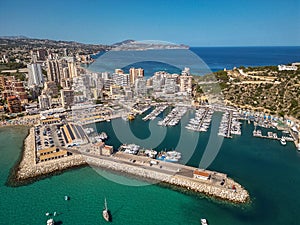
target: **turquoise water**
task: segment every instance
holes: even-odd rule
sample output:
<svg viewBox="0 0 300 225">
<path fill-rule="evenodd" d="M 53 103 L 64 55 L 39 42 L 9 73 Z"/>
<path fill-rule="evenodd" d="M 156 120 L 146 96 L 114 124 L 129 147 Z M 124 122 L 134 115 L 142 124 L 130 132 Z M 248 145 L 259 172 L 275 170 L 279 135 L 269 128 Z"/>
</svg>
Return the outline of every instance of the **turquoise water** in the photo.
<svg viewBox="0 0 300 225">
<path fill-rule="evenodd" d="M 241 137 L 237 136 L 232 139 L 225 139 L 218 155 L 209 168 L 224 172 L 242 184 L 250 193 L 252 202 L 245 205 L 236 205 L 198 195 L 173 190 L 158 185 L 136 186 L 122 185 L 100 176 L 95 170 L 89 167 L 70 171 L 22 187 L 14 188 L 5 186 L 9 171 L 16 161 L 22 148 L 22 142 L 27 133 L 27 128 L 0 128 L 0 225 L 29 224 L 33 225 L 46 224 L 46 212 L 58 212 L 55 220 L 64 225 L 73 224 L 105 224 L 101 214 L 104 196 L 108 201 L 108 205 L 111 210 L 113 218 L 112 224 L 134 225 L 163 224 L 200 224 L 199 219 L 203 217 L 207 218 L 210 225 L 275 224 L 299 224 L 300 216 L 298 209 L 300 202 L 300 193 L 298 189 L 300 185 L 300 155 L 296 150 L 292 143 L 282 146 L 276 141 L 251 137 L 253 126 L 244 123 Z M 199 135 L 198 145 L 189 164 L 198 166 L 209 136 L 209 132 Z M 179 127 L 169 128 L 165 139 L 158 148 L 176 147 L 180 131 Z M 150 135 L 147 124 L 139 117 L 129 125 L 140 138 L 145 138 Z M 104 122 L 97 125 L 99 130 L 105 130 L 111 138 L 106 142 L 117 146 L 119 143 L 113 134 L 112 123 Z M 114 174 L 114 178 L 120 181 L 142 185 L 148 183 Z M 70 201 L 64 201 L 64 195 L 70 196 Z M 102 172 L 106 176 L 112 177 L 110 172 Z M 184 123 L 191 114 L 187 114 L 183 119 Z M 125 121 L 119 120 L 121 126 L 125 125 Z M 188 135 L 196 135 L 194 132 Z"/>
</svg>

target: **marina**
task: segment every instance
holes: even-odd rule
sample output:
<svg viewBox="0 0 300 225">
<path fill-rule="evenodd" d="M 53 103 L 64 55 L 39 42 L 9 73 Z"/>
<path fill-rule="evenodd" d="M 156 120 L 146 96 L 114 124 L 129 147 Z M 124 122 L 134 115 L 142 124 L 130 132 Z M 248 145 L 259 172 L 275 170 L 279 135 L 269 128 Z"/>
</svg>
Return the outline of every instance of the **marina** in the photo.
<svg viewBox="0 0 300 225">
<path fill-rule="evenodd" d="M 162 120 L 158 122 L 158 125 L 163 126 L 173 126 L 177 125 L 182 117 L 187 111 L 187 107 L 184 107 L 178 106 L 174 108 L 173 108 L 171 112 Z"/>
<path fill-rule="evenodd" d="M 206 132 L 208 129 L 210 125 L 212 116 L 214 112 L 215 111 L 208 107 L 202 107 L 198 109 L 197 109 L 195 113 L 195 118 L 190 119 L 189 123 L 188 124 L 185 128 L 191 130 L 201 132 Z"/>
<path fill-rule="evenodd" d="M 141 119 L 143 119 L 145 121 L 149 120 L 153 120 L 160 114 L 169 106 L 167 105 L 161 105 L 163 106 L 158 106 L 150 113 Z"/>
<path fill-rule="evenodd" d="M 262 130 L 256 129 L 256 126 L 255 129 L 253 131 L 253 137 L 265 138 L 266 139 L 278 140 L 281 144 L 281 145 L 285 146 L 287 142 L 288 141 L 293 142 L 294 140 L 291 136 L 285 135 L 280 136 L 282 137 L 278 137 L 278 134 L 275 132 L 268 131 L 267 134 L 268 135 L 263 135 L 262 132 Z"/>
<path fill-rule="evenodd" d="M 239 116 L 238 112 L 232 110 L 229 110 L 225 111 L 222 117 L 220 124 L 218 135 L 221 136 L 228 138 L 232 138 L 232 134 L 239 135 L 241 135 L 241 123 L 239 120 Z"/>
</svg>

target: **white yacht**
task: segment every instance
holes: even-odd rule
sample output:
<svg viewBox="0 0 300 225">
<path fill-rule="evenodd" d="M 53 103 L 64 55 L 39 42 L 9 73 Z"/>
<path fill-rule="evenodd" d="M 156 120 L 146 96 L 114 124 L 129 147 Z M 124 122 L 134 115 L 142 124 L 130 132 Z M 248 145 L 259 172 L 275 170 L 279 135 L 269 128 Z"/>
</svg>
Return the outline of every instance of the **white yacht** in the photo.
<svg viewBox="0 0 300 225">
<path fill-rule="evenodd" d="M 206 219 L 201 219 L 201 225 L 208 225 L 208 223 Z"/>
<path fill-rule="evenodd" d="M 47 220 L 47 225 L 54 225 L 55 223 L 55 221 L 51 218 Z"/>
<path fill-rule="evenodd" d="M 286 141 L 285 138 L 282 137 L 280 140 L 280 142 L 282 145 L 286 145 Z"/>
</svg>

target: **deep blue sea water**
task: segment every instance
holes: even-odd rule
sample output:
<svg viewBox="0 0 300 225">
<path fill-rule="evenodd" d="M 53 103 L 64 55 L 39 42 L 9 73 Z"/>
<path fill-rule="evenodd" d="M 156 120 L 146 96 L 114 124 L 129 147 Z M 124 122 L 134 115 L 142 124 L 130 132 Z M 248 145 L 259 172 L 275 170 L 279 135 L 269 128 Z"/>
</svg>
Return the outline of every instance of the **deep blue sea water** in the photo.
<svg viewBox="0 0 300 225">
<path fill-rule="evenodd" d="M 47 178 L 25 186 L 14 188 L 5 186 L 10 170 L 17 160 L 22 149 L 22 143 L 27 133 L 27 129 L 22 127 L 0 128 L 0 225 L 35 225 L 46 224 L 46 212 L 58 212 L 55 220 L 64 225 L 85 224 L 89 225 L 104 224 L 101 213 L 104 196 L 108 201 L 108 205 L 112 212 L 113 220 L 111 224 L 128 225 L 166 225 L 199 225 L 200 218 L 204 217 L 208 219 L 210 225 L 298 225 L 300 220 L 299 208 L 300 204 L 300 154 L 292 143 L 283 146 L 277 141 L 256 138 L 252 137 L 253 124 L 242 123 L 242 136 L 237 136 L 231 139 L 224 139 L 220 150 L 216 158 L 208 168 L 212 170 L 222 171 L 240 183 L 250 192 L 251 202 L 245 205 L 235 205 L 203 196 L 177 191 L 157 185 L 149 185 L 145 182 L 100 170 L 97 171 L 90 167 L 69 171 L 59 175 Z M 241 65 L 274 65 L 299 61 L 299 47 L 293 48 L 285 48 L 278 47 L 274 48 L 234 48 L 200 48 L 194 49 L 212 69 L 225 68 Z M 167 129 L 167 134 L 161 143 L 153 143 L 156 141 L 146 141 L 146 146 L 155 146 L 159 149 L 176 148 L 183 135 L 181 150 L 184 157 L 191 152 L 191 140 L 198 138 L 196 147 L 188 161 L 189 165 L 198 166 L 201 160 L 210 136 L 210 132 L 200 134 L 182 129 L 178 126 Z M 129 124 L 129 129 L 125 136 L 127 143 L 133 142 L 129 134 L 133 133 L 137 138 L 146 140 L 151 133 L 148 127 L 149 122 L 144 122 L 139 115 L 135 120 L 129 123 L 120 119 L 110 123 L 104 122 L 97 124 L 97 130 L 106 132 L 109 136 L 107 143 L 117 148 L 120 143 L 114 130 L 124 128 Z M 193 114 L 189 113 L 184 116 L 181 125 L 183 126 Z M 213 120 L 219 120 L 221 115 L 216 113 Z M 70 201 L 64 201 L 64 195 L 70 196 Z M 154 125 L 154 131 L 162 128 Z M 124 183 L 141 186 L 123 185 L 119 183 Z"/>
<path fill-rule="evenodd" d="M 90 70 L 100 72 L 108 71 L 112 72 L 116 68 L 123 68 L 127 73 L 130 67 L 142 67 L 145 71 L 145 76 L 149 77 L 153 75 L 154 72 L 161 70 L 165 70 L 171 73 L 180 73 L 180 71 L 191 62 L 191 67 L 196 69 L 195 74 L 198 74 L 197 69 L 202 68 L 198 75 L 206 74 L 210 71 L 214 72 L 225 68 L 230 69 L 241 66 L 260 66 L 273 65 L 286 64 L 300 61 L 300 46 L 297 47 L 191 47 L 190 50 L 163 50 L 141 51 L 131 51 L 125 52 L 126 56 L 126 60 L 134 59 L 138 55 L 142 55 L 137 62 L 126 64 L 125 65 L 104 53 L 99 54 L 100 57 L 92 64 L 88 67 Z M 168 64 L 164 63 L 164 60 L 159 60 L 161 55 L 165 55 L 175 59 L 172 64 Z M 159 54 L 158 53 L 157 61 L 152 61 L 148 58 L 152 59 L 150 55 L 155 54 L 160 52 L 164 52 Z M 111 66 L 106 67 L 101 63 L 103 59 L 107 66 L 107 61 L 111 63 Z M 192 56 L 194 53 L 199 59 L 199 61 L 195 60 Z M 180 52 L 182 54 L 176 54 L 176 52 Z M 182 63 L 179 62 L 186 62 L 186 65 Z M 191 60 L 187 58 L 191 56 Z M 143 59 L 147 59 L 144 62 Z"/>
</svg>

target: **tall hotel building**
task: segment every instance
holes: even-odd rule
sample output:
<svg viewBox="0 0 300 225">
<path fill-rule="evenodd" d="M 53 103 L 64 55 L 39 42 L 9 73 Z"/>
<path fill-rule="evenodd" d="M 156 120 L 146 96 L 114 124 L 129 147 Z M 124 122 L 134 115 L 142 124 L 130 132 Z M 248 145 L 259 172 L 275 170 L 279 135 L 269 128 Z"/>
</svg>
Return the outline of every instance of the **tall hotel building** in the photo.
<svg viewBox="0 0 300 225">
<path fill-rule="evenodd" d="M 42 72 L 41 65 L 36 63 L 32 63 L 27 65 L 28 71 L 28 85 L 31 86 L 35 85 L 38 86 L 43 86 L 44 82 L 44 80 Z"/>
<path fill-rule="evenodd" d="M 53 81 L 57 84 L 61 83 L 60 82 L 61 76 L 60 68 L 60 64 L 58 60 L 47 60 L 47 73 L 48 81 Z"/>
<path fill-rule="evenodd" d="M 136 79 L 139 77 L 144 77 L 144 69 L 140 68 L 130 68 L 129 73 L 130 84 L 135 84 Z"/>
</svg>

